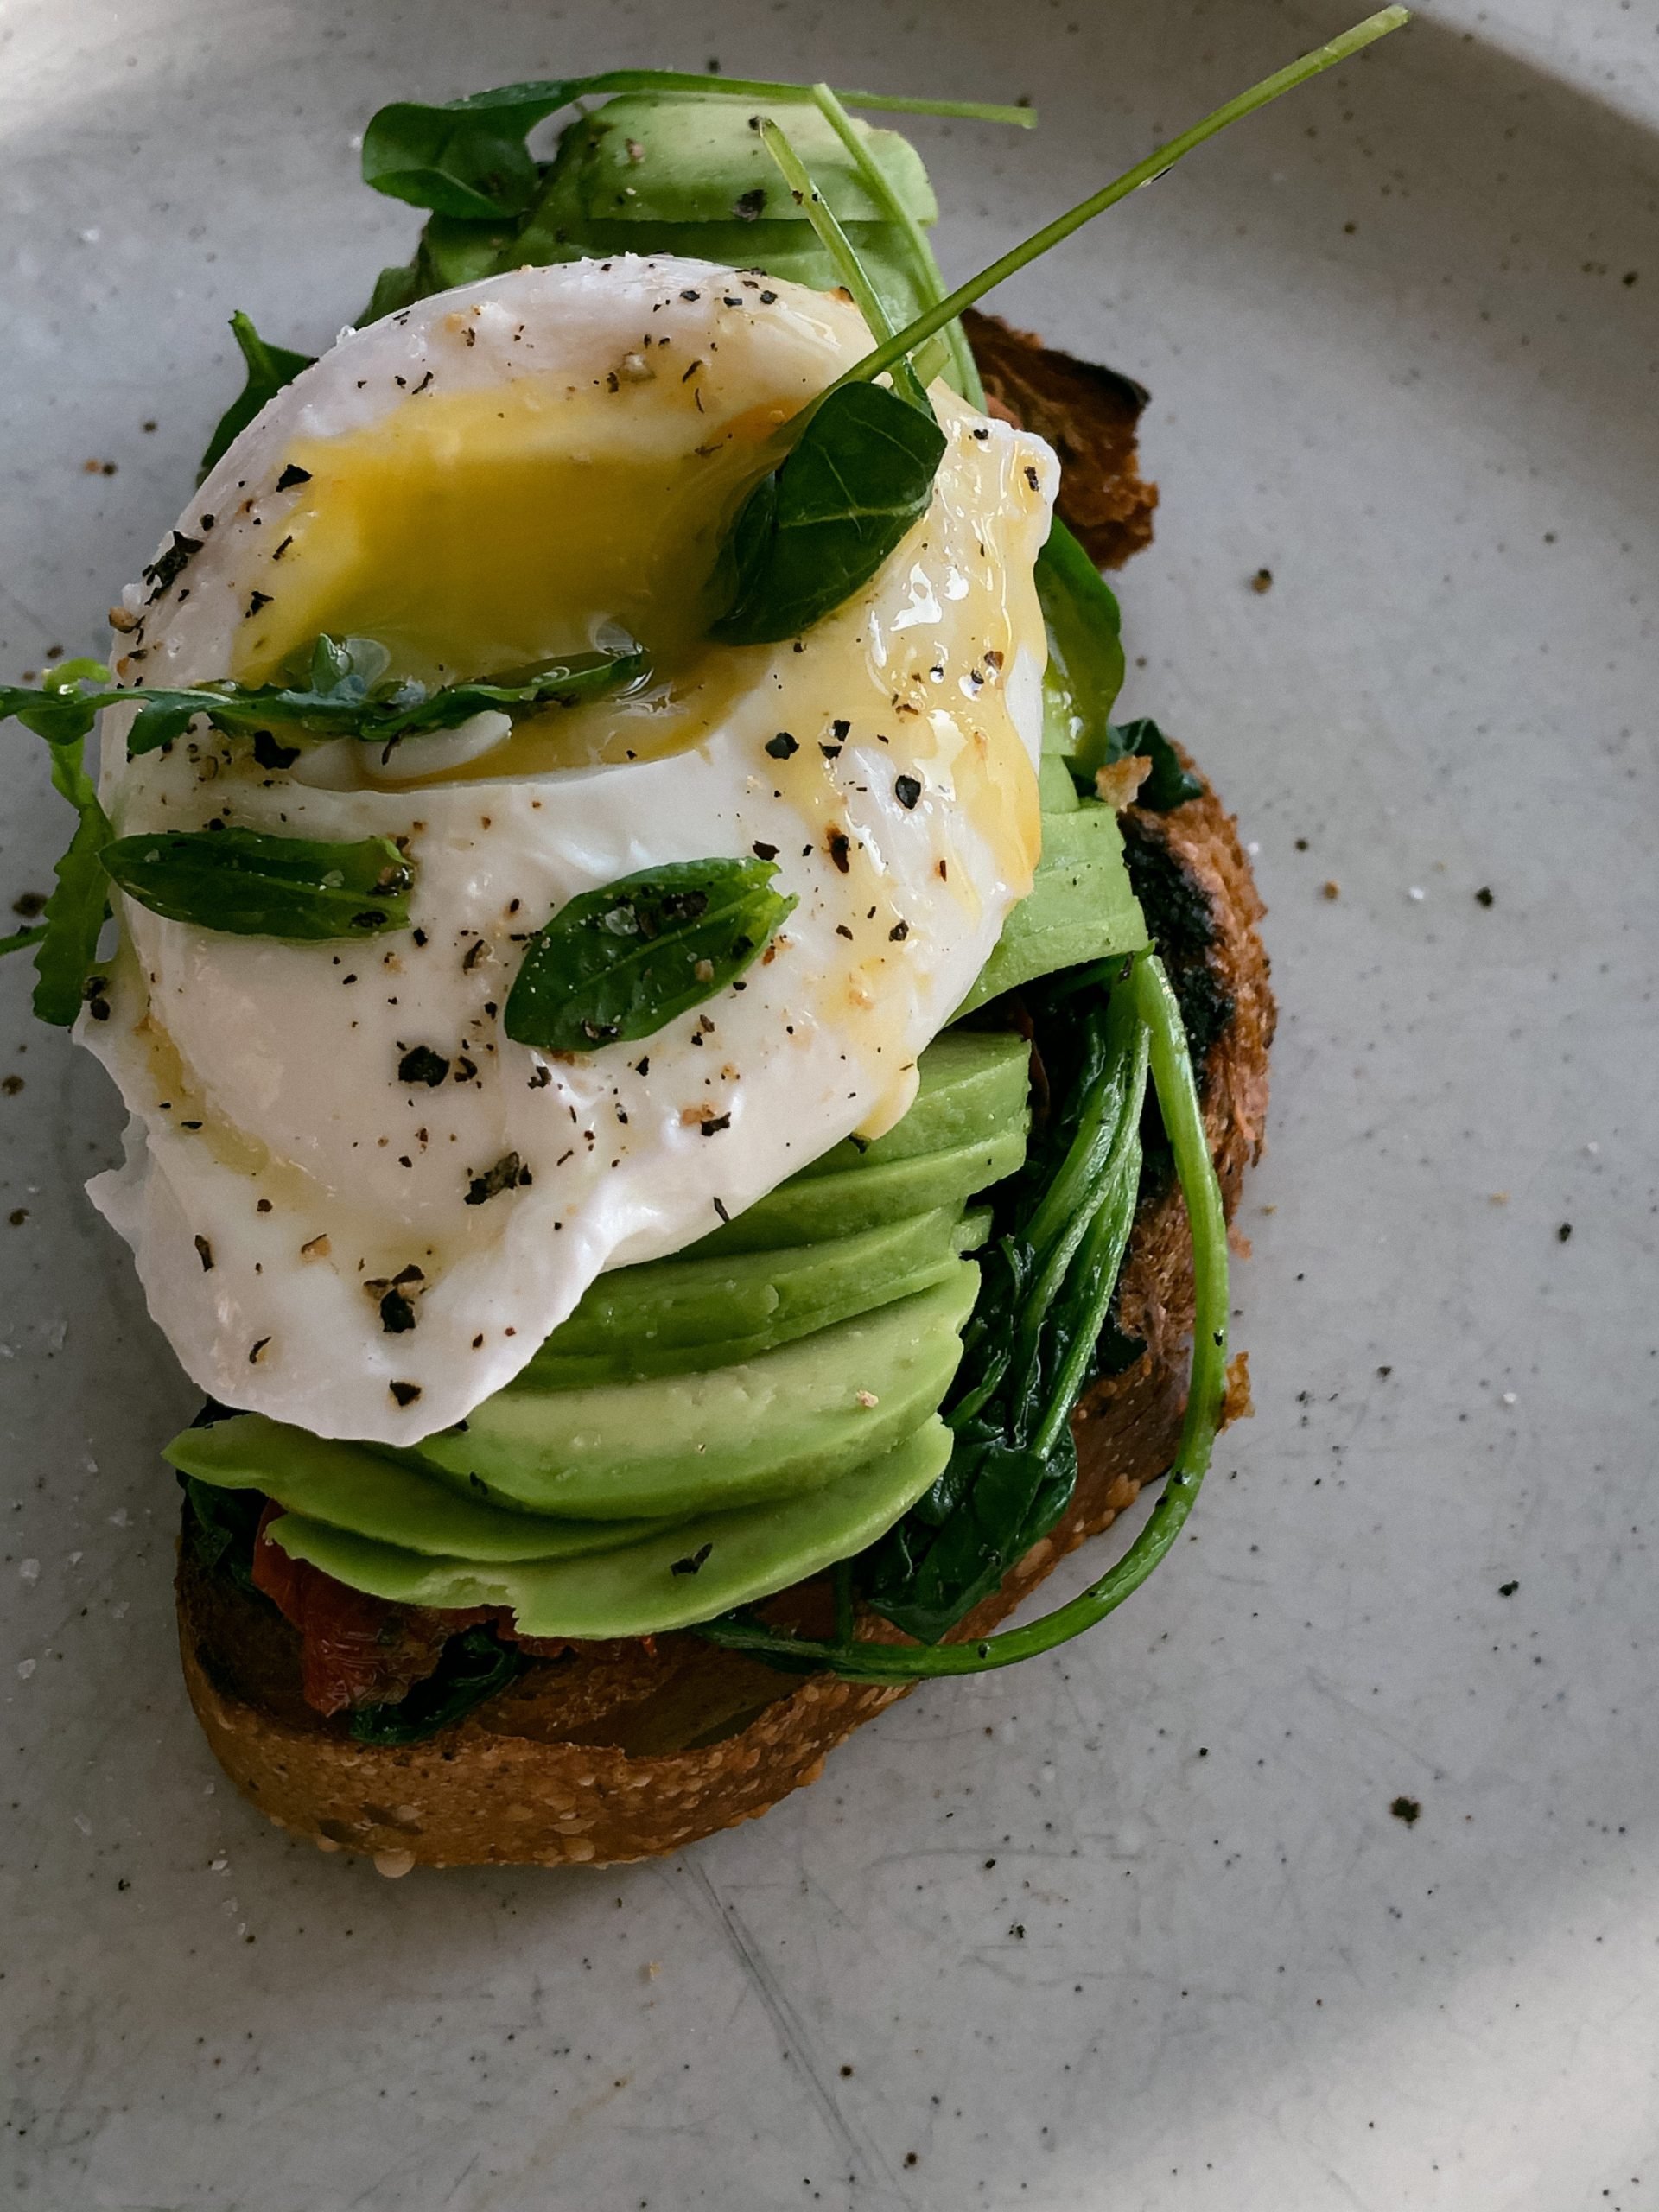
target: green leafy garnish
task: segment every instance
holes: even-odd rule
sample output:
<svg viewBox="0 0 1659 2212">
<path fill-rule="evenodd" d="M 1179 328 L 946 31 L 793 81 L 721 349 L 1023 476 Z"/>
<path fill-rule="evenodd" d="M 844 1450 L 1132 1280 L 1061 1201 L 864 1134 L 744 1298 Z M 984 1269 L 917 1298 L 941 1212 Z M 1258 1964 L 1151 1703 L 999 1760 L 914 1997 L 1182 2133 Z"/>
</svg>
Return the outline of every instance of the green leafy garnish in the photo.
<svg viewBox="0 0 1659 2212">
<path fill-rule="evenodd" d="M 785 455 L 752 491 L 737 516 L 726 550 L 737 586 L 728 611 L 710 634 L 730 644 L 775 642 L 804 628 L 839 606 L 872 576 L 927 505 L 944 442 L 941 434 L 894 392 L 879 403 L 876 376 L 902 373 L 918 346 L 955 321 L 967 307 L 1233 122 L 1349 56 L 1408 18 L 1397 5 L 1379 14 L 1222 106 L 1120 177 L 1038 232 L 896 333 L 883 339 L 779 435 Z M 868 386 L 874 405 L 863 411 L 847 409 L 846 395 Z M 1074 549 L 1091 577 L 1096 595 L 1107 590 L 1078 549 Z M 1064 533 L 1056 561 L 1072 567 Z"/>
<path fill-rule="evenodd" d="M 726 543 L 731 592 L 725 613 L 710 628 L 714 639 L 735 645 L 775 642 L 798 634 L 843 603 L 874 575 L 927 507 L 946 440 L 933 418 L 886 386 L 845 385 L 785 429 L 796 435 L 788 453 L 747 495 Z"/>
<path fill-rule="evenodd" d="M 1059 1645 L 1097 1624 L 1142 1585 L 1178 1540 L 1208 1465 L 1224 1404 L 1228 1309 L 1226 1223 L 1178 1007 L 1160 962 L 1149 957 L 1136 960 L 1128 988 L 1145 1031 L 1152 1081 L 1187 1211 L 1192 1241 L 1196 1300 L 1192 1362 L 1181 1436 L 1174 1460 L 1154 1511 L 1127 1552 L 1080 1596 L 1028 1624 L 965 1643 L 895 1645 L 869 1641 L 819 1642 L 790 1636 L 736 1616 L 701 1624 L 693 1631 L 726 1648 L 744 1650 L 792 1671 L 829 1670 L 850 1681 L 904 1683 L 931 1676 L 977 1673 L 1014 1664 Z"/>
<path fill-rule="evenodd" d="M 37 1017 L 50 1025 L 67 1027 L 73 1022 L 86 997 L 107 910 L 107 884 L 101 856 L 111 830 L 82 760 L 82 740 L 51 744 L 51 776 L 55 789 L 77 810 L 77 825 L 70 844 L 54 865 L 54 885 L 44 910 L 45 934 L 35 949 L 36 982 L 32 1006 Z M 97 1012 L 103 1002 L 95 995 L 90 1001 Z"/>
<path fill-rule="evenodd" d="M 1056 516 L 1036 565 L 1035 582 L 1047 633 L 1051 683 L 1058 683 L 1068 709 L 1069 739 L 1065 750 L 1075 758 L 1095 753 L 1086 773 L 1091 790 L 1093 770 L 1109 757 L 1110 713 L 1123 679 L 1125 664 L 1117 598 L 1067 526 Z"/>
<path fill-rule="evenodd" d="M 270 344 L 261 338 L 251 319 L 238 309 L 230 319 L 230 325 L 246 365 L 245 388 L 221 417 L 204 453 L 198 473 L 198 483 L 204 480 L 227 448 L 277 393 L 313 363 L 315 358 Z"/>
<path fill-rule="evenodd" d="M 282 729 L 319 740 L 350 737 L 389 746 L 411 735 L 458 727 L 482 710 L 502 711 L 515 718 L 551 705 L 572 705 L 638 682 L 648 672 L 648 658 L 635 640 L 619 635 L 614 642 L 590 652 L 559 656 L 526 668 L 442 687 L 386 677 L 387 649 L 373 639 L 320 636 L 310 648 L 297 681 L 285 685 L 245 686 L 226 679 L 180 690 L 123 688 L 88 691 L 87 681 L 107 680 L 108 670 L 91 661 L 66 664 L 63 674 L 76 679 L 56 689 L 0 688 L 0 718 L 10 714 L 53 742 L 53 733 L 79 741 L 98 713 L 118 705 L 138 706 L 126 743 L 130 758 L 176 741 L 200 715 L 226 735 L 269 736 Z"/>
<path fill-rule="evenodd" d="M 981 1261 L 985 1281 L 964 1338 L 963 1372 L 975 1379 L 945 1417 L 956 1433 L 951 1459 L 934 1488 L 858 1567 L 857 1581 L 869 1605 L 909 1634 L 935 1643 L 990 1591 L 1070 1505 L 1078 1466 L 1069 1418 L 1081 1389 L 1095 1371 L 1096 1352 L 1133 1224 L 1141 1171 L 1140 1121 L 1147 1080 L 1147 1040 L 1124 962 L 1116 963 L 1123 984 L 1106 997 L 1070 976 L 1032 1009 L 1050 1084 L 1058 1080 L 1063 1058 L 1077 1061 L 1065 1096 L 1051 1116 L 1049 1139 L 1000 1199 L 1002 1232 Z"/>
<path fill-rule="evenodd" d="M 54 1026 L 69 1027 L 79 1012 L 106 912 L 106 886 L 99 855 L 111 836 L 111 828 L 81 759 L 84 743 L 98 710 L 98 695 L 87 695 L 86 683 L 108 680 L 104 664 L 82 658 L 63 663 L 39 690 L 0 686 L 0 718 L 13 715 L 49 746 L 53 785 L 76 811 L 77 824 L 72 842 L 55 865 L 55 882 L 37 928 L 16 931 L 0 946 L 0 952 L 35 945 L 36 982 L 32 1004 L 38 1018 Z"/>
<path fill-rule="evenodd" d="M 312 841 L 235 828 L 131 836 L 105 845 L 100 860 L 110 878 L 138 903 L 167 918 L 223 932 L 306 942 L 356 938 L 409 927 L 407 897 L 414 880 L 413 867 L 393 842 L 380 837 L 345 843 Z"/>
<path fill-rule="evenodd" d="M 552 1052 L 584 1052 L 610 1043 L 650 1037 L 671 1020 L 722 992 L 757 959 L 798 900 L 772 890 L 776 865 L 756 859 L 715 858 L 662 865 L 571 899 L 531 940 L 507 999 L 503 1017 L 506 1033 L 516 1041 Z"/>
<path fill-rule="evenodd" d="M 350 1717 L 349 1733 L 355 1741 L 369 1745 L 396 1745 L 420 1742 L 461 1719 L 481 1701 L 511 1682 L 525 1665 L 524 1656 L 512 1646 L 501 1643 L 488 1628 L 474 1626 L 447 1642 L 434 1673 L 411 1687 L 403 1700 L 357 1707 Z"/>
<path fill-rule="evenodd" d="M 383 193 L 448 217 L 488 221 L 524 213 L 534 197 L 541 173 L 525 143 L 533 126 L 580 98 L 598 93 L 639 92 L 697 92 L 749 99 L 808 99 L 810 92 L 802 86 L 672 71 L 621 69 L 563 79 L 532 81 L 491 89 L 442 104 L 394 103 L 377 111 L 364 134 L 361 169 L 365 181 Z M 1035 119 L 1029 110 L 973 103 L 944 102 L 850 92 L 842 96 L 849 105 L 873 109 L 957 116 L 1029 126 Z"/>
</svg>

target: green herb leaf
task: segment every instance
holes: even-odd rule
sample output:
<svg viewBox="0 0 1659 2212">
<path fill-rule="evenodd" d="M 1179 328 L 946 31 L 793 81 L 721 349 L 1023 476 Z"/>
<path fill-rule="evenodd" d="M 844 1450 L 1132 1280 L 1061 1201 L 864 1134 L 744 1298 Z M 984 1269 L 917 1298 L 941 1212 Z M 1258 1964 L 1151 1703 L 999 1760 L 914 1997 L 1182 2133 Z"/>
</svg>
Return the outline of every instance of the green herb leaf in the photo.
<svg viewBox="0 0 1659 2212">
<path fill-rule="evenodd" d="M 72 842 L 54 866 L 55 884 L 43 911 L 44 933 L 36 945 L 33 1009 L 39 1019 L 54 1026 L 69 1027 L 81 1010 L 107 911 L 107 886 L 100 854 L 111 831 L 82 759 L 85 726 L 60 739 L 48 739 L 54 788 L 75 809 L 78 819 Z M 81 677 L 103 672 L 97 663 L 71 662 L 57 673 L 55 683 L 79 694 Z M 96 709 L 78 698 L 76 719 Z M 103 1001 L 96 996 L 90 1001 L 98 1011 Z"/>
<path fill-rule="evenodd" d="M 633 92 L 699 92 L 746 99 L 809 99 L 809 88 L 797 85 L 661 70 L 622 69 L 570 79 L 532 81 L 495 88 L 442 104 L 396 103 L 378 110 L 364 132 L 362 176 L 374 189 L 448 217 L 485 221 L 524 213 L 535 194 L 541 172 L 525 142 L 534 125 L 580 98 L 600 93 Z M 841 96 L 849 105 L 873 109 L 944 114 L 1030 126 L 1034 118 L 1028 110 L 973 103 L 942 102 L 847 92 Z"/>
<path fill-rule="evenodd" d="M 131 758 L 177 740 L 200 715 L 226 734 L 258 735 L 283 728 L 315 739 L 356 738 L 390 746 L 410 735 L 458 727 L 481 710 L 502 711 L 515 718 L 550 706 L 575 704 L 641 681 L 649 671 L 648 657 L 636 642 L 617 630 L 607 644 L 589 652 L 562 655 L 524 669 L 431 690 L 416 681 L 385 677 L 387 650 L 373 639 L 321 636 L 304 658 L 307 664 L 294 684 L 245 687 L 227 680 L 181 690 L 114 688 L 100 693 L 86 691 L 79 678 L 107 679 L 108 671 L 92 661 L 67 664 L 60 676 L 76 679 L 40 690 L 0 687 L 0 718 L 10 714 L 52 742 L 79 741 L 99 712 L 123 704 L 138 706 L 126 746 Z"/>
<path fill-rule="evenodd" d="M 462 1718 L 477 1705 L 513 1680 L 526 1663 L 523 1652 L 499 1642 L 488 1628 L 474 1626 L 447 1642 L 435 1671 L 411 1688 L 402 1700 L 358 1707 L 351 1716 L 349 1733 L 355 1741 L 370 1745 L 397 1745 L 420 1742 Z"/>
<path fill-rule="evenodd" d="M 407 899 L 414 869 L 395 843 L 379 837 L 352 842 L 315 842 L 238 829 L 165 833 L 128 836 L 105 846 L 101 861 L 110 877 L 139 904 L 171 919 L 224 932 L 305 942 L 356 938 L 409 927 Z"/>
<path fill-rule="evenodd" d="M 504 1008 L 504 1027 L 513 1040 L 555 1052 L 589 1052 L 608 1043 L 650 1037 L 675 1018 L 722 992 L 753 963 L 798 901 L 770 888 L 777 867 L 757 859 L 711 859 L 668 864 L 627 876 L 569 900 L 531 942 Z"/>
<path fill-rule="evenodd" d="M 86 691 L 86 683 L 108 683 L 111 672 L 105 664 L 85 658 L 67 662 L 49 673 L 46 683 L 38 689 L 23 686 L 0 686 L 0 720 L 14 716 L 28 729 L 54 745 L 80 741 L 90 731 L 103 700 L 99 694 Z"/>
<path fill-rule="evenodd" d="M 1095 766 L 1108 758 L 1109 714 L 1123 680 L 1125 662 L 1120 632 L 1120 613 L 1116 595 L 1067 526 L 1056 517 L 1037 562 L 1035 581 L 1048 635 L 1051 676 L 1058 679 L 1071 719 L 1068 753 L 1077 758 L 1096 752 Z M 1093 790 L 1093 766 L 1085 773 L 1088 788 Z"/>
<path fill-rule="evenodd" d="M 267 343 L 260 336 L 250 318 L 238 309 L 230 319 L 230 325 L 245 363 L 246 373 L 244 391 L 222 416 L 204 453 L 198 473 L 198 483 L 203 480 L 239 434 L 251 423 L 274 397 L 312 363 L 315 358 Z"/>
<path fill-rule="evenodd" d="M 932 417 L 884 386 L 844 385 L 785 429 L 794 439 L 787 455 L 748 493 L 730 531 L 725 550 L 730 592 L 727 612 L 710 628 L 713 638 L 729 644 L 770 643 L 799 634 L 846 601 L 873 576 L 926 509 L 946 440 Z"/>
</svg>

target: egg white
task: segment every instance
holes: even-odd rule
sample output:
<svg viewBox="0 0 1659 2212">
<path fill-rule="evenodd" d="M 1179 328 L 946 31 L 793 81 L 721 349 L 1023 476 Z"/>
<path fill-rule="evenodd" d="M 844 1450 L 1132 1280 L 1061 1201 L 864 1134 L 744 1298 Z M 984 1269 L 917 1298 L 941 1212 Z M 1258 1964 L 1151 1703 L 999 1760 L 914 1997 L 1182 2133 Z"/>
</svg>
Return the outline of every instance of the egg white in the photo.
<svg viewBox="0 0 1659 2212">
<path fill-rule="evenodd" d="M 850 1132 L 888 1126 L 913 1096 L 915 1058 L 961 1001 L 1031 877 L 1045 639 L 1032 578 L 1058 477 L 1048 448 L 935 389 L 949 442 L 931 509 L 866 589 L 800 639 L 749 653 L 746 684 L 694 744 L 661 757 L 530 774 L 492 772 L 490 729 L 429 740 L 454 781 L 371 785 L 375 765 L 349 743 L 310 756 L 342 790 L 254 770 L 244 743 L 201 739 L 127 762 L 120 716 L 106 716 L 104 798 L 121 835 L 217 820 L 316 839 L 406 836 L 417 869 L 410 933 L 322 946 L 222 934 L 162 919 L 124 897 L 107 1019 L 79 1025 L 130 1108 L 125 1163 L 89 1185 L 94 1202 L 132 1248 L 152 1313 L 191 1377 L 217 1399 L 329 1434 L 403 1445 L 456 1421 L 515 1375 L 601 1269 L 671 1252 L 713 1230 Z M 294 441 L 344 438 L 422 403 L 416 390 L 486 389 L 530 375 L 591 385 L 638 344 L 641 322 L 703 359 L 706 414 L 655 428 L 686 440 L 763 402 L 791 412 L 868 348 L 868 331 L 849 304 L 783 283 L 754 283 L 699 262 L 621 258 L 513 272 L 350 334 L 276 399 L 228 452 L 178 525 L 203 544 L 169 590 L 131 589 L 124 680 L 175 685 L 225 675 L 251 591 L 270 588 L 271 551 L 300 493 L 275 488 Z M 779 887 L 799 898 L 772 956 L 745 982 L 648 1039 L 558 1060 L 507 1039 L 499 1020 L 525 935 L 573 895 L 652 864 L 752 851 L 776 849 Z M 481 1204 L 466 1203 L 478 1177 L 515 1152 L 530 1177 Z M 437 1088 L 399 1080 L 399 1059 L 422 1044 L 453 1063 Z M 412 1329 L 387 1332 L 382 1289 L 409 1269 Z M 798 740 L 787 760 L 765 750 L 779 730 Z"/>
</svg>

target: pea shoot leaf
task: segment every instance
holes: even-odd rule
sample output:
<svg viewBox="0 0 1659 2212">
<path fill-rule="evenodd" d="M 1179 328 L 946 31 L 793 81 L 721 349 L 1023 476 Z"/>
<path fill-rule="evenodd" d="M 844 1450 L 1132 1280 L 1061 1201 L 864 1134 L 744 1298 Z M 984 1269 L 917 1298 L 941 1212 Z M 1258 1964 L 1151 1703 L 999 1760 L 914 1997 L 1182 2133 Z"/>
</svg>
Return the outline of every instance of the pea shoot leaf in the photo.
<svg viewBox="0 0 1659 2212">
<path fill-rule="evenodd" d="M 210 930 L 300 942 L 350 939 L 406 928 L 413 868 L 395 843 L 379 837 L 349 842 L 316 842 L 234 828 L 213 831 L 165 832 L 131 836 L 105 845 L 100 858 L 110 878 L 139 904 L 166 918 Z"/>
<path fill-rule="evenodd" d="M 35 948 L 36 982 L 32 1003 L 36 1017 L 53 1026 L 70 1027 L 81 1009 L 107 910 L 107 880 L 100 855 L 111 830 L 82 760 L 82 735 L 51 742 L 51 774 L 54 787 L 77 811 L 77 825 L 71 842 L 54 867 L 55 883 L 42 912 L 46 932 Z"/>
<path fill-rule="evenodd" d="M 1070 704 L 1071 754 L 1105 745 L 1110 712 L 1122 683 L 1125 666 L 1116 597 L 1073 535 L 1057 517 L 1037 562 L 1037 592 L 1048 633 L 1051 671 L 1057 677 Z M 1088 772 L 1091 790 L 1093 767 Z"/>
<path fill-rule="evenodd" d="M 710 859 L 667 864 L 632 874 L 569 900 L 531 940 L 506 1001 L 503 1024 L 514 1040 L 555 1052 L 590 1052 L 607 1043 L 649 1038 L 671 1020 L 721 993 L 757 959 L 798 900 L 771 889 L 776 865 L 754 859 Z"/>
<path fill-rule="evenodd" d="M 834 390 L 803 418 L 787 454 L 749 493 L 732 524 L 725 550 L 729 592 L 727 611 L 710 628 L 716 640 L 736 645 L 775 642 L 797 635 L 839 607 L 871 578 L 926 509 L 946 440 L 931 416 L 886 387 L 854 383 Z"/>
<path fill-rule="evenodd" d="M 249 316 L 238 310 L 230 318 L 230 326 L 245 360 L 246 374 L 244 390 L 222 416 L 204 453 L 198 473 L 198 483 L 204 480 L 242 430 L 252 422 L 273 397 L 313 363 L 315 358 L 264 341 Z"/>
<path fill-rule="evenodd" d="M 634 640 L 613 631 L 606 644 L 588 652 L 563 655 L 523 669 L 439 688 L 385 676 L 387 651 L 374 639 L 319 637 L 293 683 L 246 687 L 226 679 L 181 690 L 115 688 L 99 692 L 86 690 L 84 679 L 107 679 L 108 671 L 90 661 L 67 664 L 61 674 L 74 679 L 54 688 L 0 687 L 0 718 L 10 714 L 49 741 L 79 741 L 99 712 L 117 705 L 138 705 L 126 747 L 130 756 L 143 754 L 178 739 L 199 715 L 226 734 L 257 735 L 283 729 L 318 740 L 349 737 L 389 745 L 421 733 L 456 728 L 482 710 L 504 711 L 513 718 L 552 705 L 570 705 L 639 681 L 648 671 L 647 657 Z"/>
</svg>

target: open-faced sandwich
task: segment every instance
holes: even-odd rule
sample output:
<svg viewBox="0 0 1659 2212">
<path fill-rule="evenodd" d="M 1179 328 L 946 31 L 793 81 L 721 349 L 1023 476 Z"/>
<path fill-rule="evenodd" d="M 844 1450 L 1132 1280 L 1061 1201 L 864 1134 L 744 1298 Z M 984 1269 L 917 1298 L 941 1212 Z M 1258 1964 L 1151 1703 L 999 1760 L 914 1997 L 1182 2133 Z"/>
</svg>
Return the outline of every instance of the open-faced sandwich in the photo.
<svg viewBox="0 0 1659 2212">
<path fill-rule="evenodd" d="M 125 1159 L 90 1192 L 133 1252 L 152 1315 L 208 1402 L 166 1452 L 184 1487 L 177 1606 L 188 1691 L 219 1761 L 272 1819 L 381 1864 L 614 1859 L 668 1850 L 760 1810 L 818 1771 L 824 1752 L 919 1678 L 1005 1666 L 1085 1630 L 1136 1588 L 1175 1540 L 1229 1404 L 1225 1217 L 1261 1142 L 1272 1010 L 1253 886 L 1231 823 L 1185 753 L 1148 721 L 1113 721 L 1123 660 L 1108 567 L 1147 542 L 1154 494 L 1136 473 L 1137 386 L 971 311 L 982 292 L 1232 118 L 1394 26 L 1395 8 L 1212 117 L 953 294 L 926 243 L 934 197 L 912 146 L 847 110 L 913 107 L 1022 124 L 1027 114 L 639 71 L 381 111 L 364 139 L 368 181 L 429 212 L 413 261 L 383 273 L 362 324 L 312 362 L 235 325 L 250 373 L 187 509 L 113 614 L 113 669 L 78 663 L 0 702 L 41 738 L 79 821 L 36 942 L 36 1007 L 99 1055 L 130 1112 Z M 1160 1498 L 1126 1554 L 1057 1611 L 995 1630 L 1060 1557 L 1159 1482 Z M 526 132 L 586 97 L 543 162 Z"/>
</svg>

